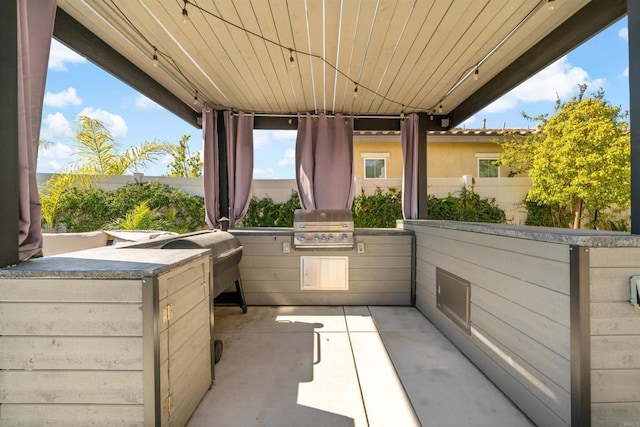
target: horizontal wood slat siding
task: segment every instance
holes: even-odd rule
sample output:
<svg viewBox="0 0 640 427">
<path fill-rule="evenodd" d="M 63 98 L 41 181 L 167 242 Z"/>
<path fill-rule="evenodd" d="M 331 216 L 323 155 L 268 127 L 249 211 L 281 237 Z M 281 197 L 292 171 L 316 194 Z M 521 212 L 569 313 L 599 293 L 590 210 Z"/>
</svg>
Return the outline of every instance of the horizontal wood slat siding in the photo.
<svg viewBox="0 0 640 427">
<path fill-rule="evenodd" d="M 2 408 L 2 425 L 13 426 L 36 426 L 43 425 L 43 420 L 46 420 L 46 425 L 71 427 L 102 426 L 129 426 L 142 425 L 143 415 L 142 405 L 93 405 L 89 404 L 75 405 L 33 404 L 11 404 L 3 403 Z"/>
<path fill-rule="evenodd" d="M 140 281 L 132 280 L 97 280 L 87 279 L 83 280 L 71 279 L 2 279 L 0 283 L 0 300 L 6 302 L 101 302 L 142 303 L 142 288 L 136 284 Z"/>
<path fill-rule="evenodd" d="M 553 426 L 569 426 L 571 418 L 569 328 L 569 246 L 418 225 L 405 224 L 404 228 L 414 231 L 416 236 L 416 307 L 439 328 L 478 366 L 538 425 Z M 436 266 L 471 282 L 471 335 L 466 334 L 436 308 Z"/>
<path fill-rule="evenodd" d="M 144 420 L 143 395 L 142 280 L 56 279 L 38 279 L 1 279 L 0 285 L 0 425 L 41 425 L 46 422 L 61 425 L 87 425 L 99 423 L 105 425 L 125 425 L 142 424 Z"/>
<path fill-rule="evenodd" d="M 65 337 L 35 336 L 27 339 L 23 336 L 3 336 L 0 340 L 0 366 L 4 369 L 44 370 L 48 369 L 115 370 L 142 370 L 142 337 Z"/>
<path fill-rule="evenodd" d="M 263 235 L 259 236 L 238 234 L 237 236 L 243 246 L 243 257 L 240 263 L 240 271 L 247 304 L 255 305 L 411 305 L 412 235 L 356 236 L 356 241 L 365 244 L 365 254 L 358 254 L 355 249 L 351 250 L 296 250 L 293 245 L 291 236 L 273 235 Z M 300 256 L 349 256 L 349 289 L 345 291 L 310 290 L 300 291 Z M 287 254 L 283 253 L 283 242 L 291 243 L 291 252 Z"/>
<path fill-rule="evenodd" d="M 210 326 L 210 257 L 200 257 L 150 277 L 141 277 L 136 280 L 109 279 L 106 271 L 104 279 L 62 278 L 0 279 L 0 425 L 156 425 L 163 420 L 165 424 L 184 425 L 211 385 Z M 166 323 L 162 321 L 162 308 L 171 303 L 171 316 Z M 157 400 L 154 392 L 157 384 L 163 402 Z M 163 403 L 170 394 L 173 400 L 171 406 Z M 161 420 L 155 419 L 156 402 Z M 158 364 L 161 372 L 155 376 Z M 158 348 L 160 360 L 155 357 Z"/>
<path fill-rule="evenodd" d="M 46 371 L 0 370 L 0 403 L 73 403 L 102 404 L 143 404 L 143 384 L 141 371 Z"/>
<path fill-rule="evenodd" d="M 640 309 L 634 307 L 629 303 L 630 295 L 629 277 L 640 274 L 640 248 L 590 248 L 591 303 L 591 373 L 592 419 L 593 425 L 617 426 L 638 424 L 640 419 Z"/>
</svg>

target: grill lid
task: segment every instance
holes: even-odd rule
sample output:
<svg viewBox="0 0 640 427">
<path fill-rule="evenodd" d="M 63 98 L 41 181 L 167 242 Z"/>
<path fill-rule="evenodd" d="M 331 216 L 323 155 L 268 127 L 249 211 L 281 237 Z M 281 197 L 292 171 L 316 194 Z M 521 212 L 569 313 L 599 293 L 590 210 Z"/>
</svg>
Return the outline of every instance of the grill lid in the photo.
<svg viewBox="0 0 640 427">
<path fill-rule="evenodd" d="M 336 231 L 344 230 L 345 231 L 353 231 L 354 225 L 352 212 L 348 209 L 326 209 L 308 210 L 296 209 L 294 213 L 294 231 L 306 231 L 318 229 L 332 229 Z"/>
</svg>

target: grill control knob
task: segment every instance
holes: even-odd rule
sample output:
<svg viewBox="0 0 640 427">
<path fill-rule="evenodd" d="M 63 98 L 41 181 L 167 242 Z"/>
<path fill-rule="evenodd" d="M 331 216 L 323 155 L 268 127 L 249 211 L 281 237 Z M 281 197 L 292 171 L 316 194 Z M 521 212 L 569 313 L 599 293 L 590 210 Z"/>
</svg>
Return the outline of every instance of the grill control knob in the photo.
<svg viewBox="0 0 640 427">
<path fill-rule="evenodd" d="M 341 239 L 342 237 L 343 242 L 344 241 L 348 240 L 348 238 L 347 234 L 342 234 Z"/>
<path fill-rule="evenodd" d="M 318 240 L 320 239 L 318 234 L 314 235 L 314 241 L 316 242 L 320 241 Z"/>
<path fill-rule="evenodd" d="M 333 234 L 329 234 L 327 238 L 327 240 L 331 242 L 334 241 L 334 237 Z"/>
</svg>

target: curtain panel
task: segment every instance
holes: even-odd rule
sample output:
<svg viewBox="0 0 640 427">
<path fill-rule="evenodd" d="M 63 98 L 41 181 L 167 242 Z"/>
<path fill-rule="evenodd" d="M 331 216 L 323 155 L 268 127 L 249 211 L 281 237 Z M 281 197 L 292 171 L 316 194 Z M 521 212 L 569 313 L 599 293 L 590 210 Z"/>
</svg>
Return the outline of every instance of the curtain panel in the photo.
<svg viewBox="0 0 640 427">
<path fill-rule="evenodd" d="M 296 176 L 301 203 L 304 209 L 351 209 L 354 195 L 353 162 L 353 118 L 345 119 L 341 114 L 337 114 L 333 117 L 328 117 L 323 113 L 318 116 L 298 116 L 298 130 L 296 142 Z"/>
<path fill-rule="evenodd" d="M 217 133 L 217 111 L 213 110 L 209 107 L 205 107 L 202 112 L 203 146 L 203 157 L 204 169 L 203 173 L 204 181 L 204 194 L 206 222 L 211 229 L 217 228 L 219 216 L 219 167 L 218 156 Z"/>
<path fill-rule="evenodd" d="M 42 247 L 42 217 L 36 177 L 37 160 L 44 94 L 51 41 L 54 26 L 57 0 L 18 0 L 17 6 L 18 48 L 18 126 L 19 202 L 18 236 L 19 260 L 24 261 L 36 254 Z"/>
<path fill-rule="evenodd" d="M 229 218 L 231 227 L 246 214 L 250 202 L 253 168 L 253 134 L 254 118 L 253 114 L 246 114 L 240 111 L 236 116 L 230 111 L 224 111 L 226 135 L 229 207 Z"/>
<path fill-rule="evenodd" d="M 402 191 L 402 207 L 404 219 L 418 219 L 418 116 L 415 112 L 407 116 L 401 123 L 401 141 L 404 166 L 403 170 Z"/>
</svg>

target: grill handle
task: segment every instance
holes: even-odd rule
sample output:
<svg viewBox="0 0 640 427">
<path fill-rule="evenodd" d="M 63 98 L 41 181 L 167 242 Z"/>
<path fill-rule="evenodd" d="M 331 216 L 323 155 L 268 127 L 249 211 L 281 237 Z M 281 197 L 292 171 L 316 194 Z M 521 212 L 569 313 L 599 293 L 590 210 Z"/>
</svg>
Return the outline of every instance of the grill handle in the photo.
<svg viewBox="0 0 640 427">
<path fill-rule="evenodd" d="M 294 225 L 295 230 L 296 229 L 303 229 L 307 231 L 313 231 L 319 229 L 329 229 L 334 230 L 339 228 L 342 229 L 348 229 L 349 227 L 348 225 L 344 224 L 337 225 L 331 224 L 315 224 L 312 226 L 298 226 Z"/>
</svg>

